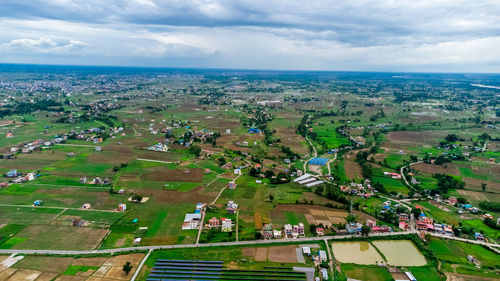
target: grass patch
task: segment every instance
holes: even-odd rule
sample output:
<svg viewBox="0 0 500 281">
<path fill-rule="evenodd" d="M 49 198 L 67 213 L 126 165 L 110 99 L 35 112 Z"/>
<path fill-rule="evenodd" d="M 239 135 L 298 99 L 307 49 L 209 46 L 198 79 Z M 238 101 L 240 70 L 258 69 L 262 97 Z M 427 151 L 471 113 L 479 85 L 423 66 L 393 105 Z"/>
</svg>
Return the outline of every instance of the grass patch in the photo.
<svg viewBox="0 0 500 281">
<path fill-rule="evenodd" d="M 93 266 L 75 265 L 70 265 L 65 271 L 63 274 L 64 275 L 70 275 L 74 276 L 78 274 L 80 272 L 86 272 L 90 270 L 96 270 L 100 268 L 97 266 Z"/>
</svg>

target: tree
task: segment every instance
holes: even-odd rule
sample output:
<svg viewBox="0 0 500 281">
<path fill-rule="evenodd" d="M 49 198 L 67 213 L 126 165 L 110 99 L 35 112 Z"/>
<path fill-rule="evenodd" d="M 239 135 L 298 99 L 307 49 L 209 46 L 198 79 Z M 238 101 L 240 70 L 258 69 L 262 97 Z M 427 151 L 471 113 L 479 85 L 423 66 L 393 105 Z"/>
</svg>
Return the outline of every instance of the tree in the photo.
<svg viewBox="0 0 500 281">
<path fill-rule="evenodd" d="M 219 165 L 222 166 L 226 163 L 226 159 L 223 157 L 219 157 L 221 158 L 218 158 Z"/>
<path fill-rule="evenodd" d="M 196 156 L 199 156 L 201 152 L 201 147 L 197 145 L 193 145 L 191 146 L 190 146 L 189 150 L 188 150 L 190 154 L 192 154 Z"/>
<path fill-rule="evenodd" d="M 138 194 L 134 194 L 136 195 L 133 195 L 132 200 L 135 202 L 141 202 L 143 198 L 143 196 Z"/>
<path fill-rule="evenodd" d="M 481 183 L 481 187 L 483 192 L 486 191 L 487 185 L 486 183 Z"/>
<path fill-rule="evenodd" d="M 421 210 L 416 208 L 413 208 L 411 211 L 411 213 L 415 216 L 413 217 L 418 218 L 421 213 Z"/>
<path fill-rule="evenodd" d="M 368 236 L 369 232 L 370 234 L 371 228 L 365 225 L 363 225 L 361 229 L 361 232 L 362 236 Z"/>
<path fill-rule="evenodd" d="M 349 214 L 345 219 L 348 223 L 355 222 L 356 218 L 354 214 Z"/>
<path fill-rule="evenodd" d="M 130 262 L 128 260 L 123 266 L 123 271 L 128 275 L 132 268 L 132 266 Z"/>
<path fill-rule="evenodd" d="M 458 136 L 455 134 L 448 134 L 445 138 L 446 141 L 449 142 L 456 142 L 458 140 Z"/>
<path fill-rule="evenodd" d="M 266 170 L 265 173 L 265 177 L 268 178 L 268 179 L 273 177 L 274 176 L 274 172 L 271 170 Z"/>
</svg>

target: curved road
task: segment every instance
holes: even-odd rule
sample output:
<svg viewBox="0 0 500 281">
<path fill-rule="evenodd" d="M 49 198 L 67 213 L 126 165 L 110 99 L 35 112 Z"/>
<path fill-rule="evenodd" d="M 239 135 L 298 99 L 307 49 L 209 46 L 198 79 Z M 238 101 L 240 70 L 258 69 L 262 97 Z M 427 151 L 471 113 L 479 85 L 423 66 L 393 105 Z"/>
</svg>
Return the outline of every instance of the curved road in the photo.
<svg viewBox="0 0 500 281">
<path fill-rule="evenodd" d="M 423 163 L 423 161 L 417 161 L 419 162 L 414 162 L 409 164 L 406 166 L 401 167 L 400 172 L 401 175 L 403 179 L 407 186 L 411 188 L 414 191 L 416 191 L 414 187 L 408 182 L 404 174 L 404 169 L 408 167 L 408 168 L 415 164 Z"/>
<path fill-rule="evenodd" d="M 307 163 L 314 158 L 317 157 L 317 151 L 315 147 L 306 134 L 306 139 L 309 143 L 313 149 L 314 152 L 312 157 L 308 159 L 308 160 L 304 162 L 303 171 L 304 169 L 304 174 L 307 173 Z"/>
</svg>

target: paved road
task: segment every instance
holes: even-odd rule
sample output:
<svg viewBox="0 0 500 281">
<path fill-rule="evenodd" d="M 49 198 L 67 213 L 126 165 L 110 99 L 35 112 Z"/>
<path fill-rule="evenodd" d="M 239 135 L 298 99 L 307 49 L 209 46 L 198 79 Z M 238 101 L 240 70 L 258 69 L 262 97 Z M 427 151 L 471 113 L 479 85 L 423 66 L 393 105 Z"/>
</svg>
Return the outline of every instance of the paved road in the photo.
<svg viewBox="0 0 500 281">
<path fill-rule="evenodd" d="M 146 255 L 142 260 L 140 264 L 139 264 L 132 277 L 130 280 L 131 281 L 135 281 L 140 272 L 140 271 L 142 267 L 145 263 L 146 261 L 149 257 L 152 252 L 151 248 Z"/>
<path fill-rule="evenodd" d="M 199 244 L 169 245 L 143 246 L 118 248 L 113 249 L 80 251 L 72 250 L 33 250 L 11 249 L 0 249 L 0 254 L 40 254 L 63 255 L 78 255 L 101 254 L 108 254 L 135 251 L 144 251 L 164 249 L 191 248 L 213 247 L 222 246 L 234 246 L 278 243 L 289 242 L 302 242 L 330 240 L 335 240 L 356 237 L 361 237 L 361 235 L 342 235 L 318 237 L 308 237 L 292 239 L 288 238 L 282 239 L 260 240 L 242 241 Z M 457 240 L 469 243 L 479 244 L 496 248 L 500 247 L 500 245 L 455 237 L 450 237 L 434 233 L 431 233 L 432 236 L 440 237 L 444 238 Z M 375 233 L 368 234 L 371 237 L 391 236 L 410 234 L 416 234 L 416 231 L 407 231 L 403 232 Z"/>
</svg>

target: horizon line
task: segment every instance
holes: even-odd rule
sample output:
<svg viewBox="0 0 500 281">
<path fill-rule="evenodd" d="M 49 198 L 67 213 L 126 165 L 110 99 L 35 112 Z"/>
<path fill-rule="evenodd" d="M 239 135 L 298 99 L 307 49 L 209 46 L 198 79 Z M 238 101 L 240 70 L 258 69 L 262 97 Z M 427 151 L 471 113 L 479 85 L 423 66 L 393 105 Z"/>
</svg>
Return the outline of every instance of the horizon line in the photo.
<svg viewBox="0 0 500 281">
<path fill-rule="evenodd" d="M 423 71 L 394 71 L 384 70 L 386 71 L 378 70 L 379 71 L 371 70 L 315 70 L 293 69 L 268 69 L 246 68 L 203 67 L 169 66 L 149 66 L 143 65 L 139 66 L 131 65 L 105 65 L 83 64 L 61 64 L 39 63 L 22 63 L 0 62 L 0 65 L 12 65 L 37 66 L 82 67 L 111 68 L 131 68 L 154 69 L 172 69 L 195 70 L 228 71 L 268 72 L 322 72 L 326 73 L 330 72 L 349 73 L 385 73 L 389 74 L 391 73 L 414 74 L 460 74 L 464 75 L 468 74 L 479 75 L 500 75 L 500 72 L 457 72 Z"/>
</svg>

